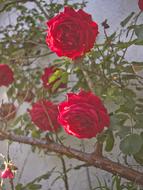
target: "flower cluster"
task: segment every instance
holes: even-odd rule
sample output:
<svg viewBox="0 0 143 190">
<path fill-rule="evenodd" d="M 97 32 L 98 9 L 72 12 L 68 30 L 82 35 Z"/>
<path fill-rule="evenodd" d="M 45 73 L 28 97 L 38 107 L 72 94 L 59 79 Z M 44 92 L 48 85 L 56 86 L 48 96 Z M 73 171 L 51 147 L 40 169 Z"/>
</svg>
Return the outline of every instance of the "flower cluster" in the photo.
<svg viewBox="0 0 143 190">
<path fill-rule="evenodd" d="M 103 105 L 99 97 L 90 92 L 87 92 L 82 90 L 77 94 L 73 93 L 69 93 L 68 96 L 68 100 L 59 104 L 58 109 L 59 107 L 59 113 L 57 107 L 47 100 L 39 101 L 33 105 L 31 110 L 29 111 L 32 120 L 40 129 L 44 130 L 53 131 L 57 129 L 60 125 L 61 124 L 64 128 L 67 133 L 71 135 L 75 136 L 79 138 L 90 138 L 95 137 L 98 133 L 102 132 L 105 126 L 109 126 L 110 121 L 109 116 L 106 109 Z"/>
<path fill-rule="evenodd" d="M 98 97 L 91 92 L 86 92 L 82 89 L 78 94 L 72 93 L 67 94 L 68 100 L 58 105 L 56 105 L 51 102 L 47 100 L 40 100 L 33 104 L 32 108 L 29 111 L 32 121 L 42 130 L 54 131 L 58 129 L 61 124 L 67 133 L 71 135 L 75 136 L 79 138 L 89 138 L 94 137 L 103 130 L 105 126 L 109 127 L 109 116 L 106 109 L 103 105 L 99 97 Z M 53 18 L 47 22 L 48 28 L 47 36 L 46 41 L 49 47 L 52 51 L 56 52 L 58 56 L 65 56 L 70 58 L 74 60 L 83 56 L 85 53 L 90 51 L 93 46 L 95 41 L 98 34 L 98 27 L 97 23 L 92 20 L 91 16 L 82 10 L 75 11 L 72 7 L 65 7 L 64 11 Z M 44 87 L 50 91 L 54 85 L 61 78 L 58 78 L 50 83 L 49 80 L 52 75 L 60 69 L 53 66 L 45 68 L 44 72 L 41 78 Z M 67 86 L 65 84 L 61 84 L 58 88 L 64 88 Z"/>
<path fill-rule="evenodd" d="M 94 137 L 99 133 L 103 131 L 104 127 L 109 127 L 110 120 L 107 111 L 99 97 L 92 93 L 82 90 L 78 93 L 67 93 L 67 101 L 62 102 L 58 105 L 46 99 L 41 99 L 34 103 L 31 109 L 29 109 L 29 114 L 33 123 L 40 129 L 44 131 L 48 131 L 55 132 L 62 125 L 66 132 L 71 135 L 75 136 L 79 138 L 90 138 Z M 85 53 L 89 52 L 93 48 L 96 38 L 98 34 L 98 27 L 97 23 L 93 21 L 91 16 L 82 10 L 75 11 L 72 7 L 65 7 L 64 11 L 60 13 L 56 16 L 47 22 L 48 28 L 46 42 L 51 50 L 57 53 L 58 56 L 65 56 L 70 58 L 73 60 L 83 57 Z M 57 72 L 62 70 L 54 66 L 45 68 L 41 78 L 44 88 L 48 89 L 48 92 L 51 93 L 57 92 L 58 88 L 66 88 L 68 84 L 61 83 L 53 92 L 53 88 L 56 82 L 60 82 L 60 77 L 55 78 L 51 83 L 50 80 L 51 76 Z M 8 65 L 0 64 L 0 86 L 7 86 L 14 81 L 13 73 Z M 16 113 L 15 111 L 16 109 L 14 105 L 6 104 L 1 106 L 0 111 L 0 117 L 6 118 L 8 117 L 10 119 L 14 117 Z M 23 97 L 24 101 L 30 102 L 34 96 L 31 91 L 22 91 L 17 93 L 17 97 L 19 98 Z M 6 168 L 2 175 L 3 177 L 7 176 L 12 177 L 9 168 Z"/>
</svg>

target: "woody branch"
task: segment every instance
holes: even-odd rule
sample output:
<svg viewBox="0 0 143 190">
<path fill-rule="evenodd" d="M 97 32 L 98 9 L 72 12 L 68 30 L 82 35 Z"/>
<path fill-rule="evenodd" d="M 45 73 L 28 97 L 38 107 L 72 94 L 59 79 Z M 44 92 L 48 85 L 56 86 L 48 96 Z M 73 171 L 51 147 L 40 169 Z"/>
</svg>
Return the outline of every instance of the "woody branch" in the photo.
<svg viewBox="0 0 143 190">
<path fill-rule="evenodd" d="M 84 152 L 68 147 L 59 144 L 54 142 L 48 142 L 45 140 L 23 136 L 12 134 L 13 133 L 3 132 L 1 129 L 0 132 L 0 140 L 6 140 L 6 139 L 25 144 L 33 145 L 47 150 L 50 151 L 65 155 L 68 157 L 71 157 L 87 163 L 88 165 L 96 167 L 109 172 L 113 174 L 117 174 L 126 179 L 133 181 L 138 184 L 143 185 L 143 173 L 137 171 L 120 164 L 106 158 L 102 156 L 91 153 L 88 153 Z"/>
</svg>

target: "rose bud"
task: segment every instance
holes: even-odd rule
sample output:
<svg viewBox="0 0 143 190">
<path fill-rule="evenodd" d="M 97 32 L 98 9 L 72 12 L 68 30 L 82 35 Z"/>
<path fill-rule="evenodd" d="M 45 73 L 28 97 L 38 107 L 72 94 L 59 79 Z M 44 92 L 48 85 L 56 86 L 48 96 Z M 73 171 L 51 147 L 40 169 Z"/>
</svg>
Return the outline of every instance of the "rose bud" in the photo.
<svg viewBox="0 0 143 190">
<path fill-rule="evenodd" d="M 33 92 L 30 90 L 23 90 L 25 91 L 20 91 L 17 93 L 17 97 L 21 100 L 27 102 L 31 102 L 33 100 L 34 96 Z"/>
<path fill-rule="evenodd" d="M 0 107 L 0 117 L 1 119 L 9 121 L 10 120 L 14 118 L 15 118 L 16 114 L 16 108 L 14 104 L 12 103 L 2 103 Z"/>
<path fill-rule="evenodd" d="M 6 178 L 13 179 L 14 177 L 14 175 L 10 168 L 7 167 L 3 172 L 2 170 L 1 177 L 1 178 L 6 179 Z"/>
<path fill-rule="evenodd" d="M 44 72 L 42 76 L 41 75 L 41 79 L 43 83 L 44 88 L 48 89 L 50 93 L 51 92 L 54 90 L 52 90 L 54 86 L 55 83 L 60 80 L 60 77 L 55 79 L 53 82 L 49 82 L 50 77 L 57 71 L 59 70 L 59 71 L 61 70 L 62 72 L 62 70 L 53 66 L 49 67 L 46 67 L 44 70 Z M 55 92 L 60 88 L 66 88 L 67 86 L 67 84 L 62 83 L 53 91 Z"/>
</svg>

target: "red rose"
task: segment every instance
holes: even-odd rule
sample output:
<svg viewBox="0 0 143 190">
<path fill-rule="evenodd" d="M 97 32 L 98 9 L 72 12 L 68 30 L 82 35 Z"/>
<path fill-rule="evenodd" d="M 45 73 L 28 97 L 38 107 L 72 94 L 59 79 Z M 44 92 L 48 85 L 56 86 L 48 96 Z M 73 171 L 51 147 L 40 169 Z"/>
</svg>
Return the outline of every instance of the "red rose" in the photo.
<svg viewBox="0 0 143 190">
<path fill-rule="evenodd" d="M 56 52 L 58 56 L 64 56 L 68 57 L 72 59 L 75 59 L 82 56 L 92 48 L 96 39 L 96 37 L 98 33 L 98 25 L 94 22 L 92 21 L 92 17 L 81 9 L 77 11 L 70 7 L 65 7 L 64 12 L 61 13 L 56 16 L 49 21 L 47 22 L 48 28 L 48 32 L 46 40 L 46 42 L 49 46 L 52 51 Z"/>
<path fill-rule="evenodd" d="M 143 11 L 143 0 L 139 0 L 138 5 L 141 11 Z"/>
<path fill-rule="evenodd" d="M 1 174 L 1 178 L 5 179 L 6 178 L 13 179 L 14 177 L 14 175 L 10 168 L 6 168 Z"/>
<path fill-rule="evenodd" d="M 59 115 L 58 119 L 59 121 L 63 126 L 66 132 L 70 134 L 79 138 L 90 138 L 94 137 L 103 130 L 105 126 L 109 126 L 110 121 L 109 116 L 106 109 L 99 98 L 91 92 L 88 92 L 82 91 L 77 94 L 71 93 L 68 94 L 68 100 L 64 102 L 62 102 L 59 106 Z"/>
<path fill-rule="evenodd" d="M 0 107 L 0 117 L 1 119 L 9 121 L 10 120 L 14 118 L 15 118 L 16 114 L 16 108 L 14 104 L 12 103 L 3 103 Z"/>
<path fill-rule="evenodd" d="M 53 87 L 56 82 L 60 80 L 60 78 L 58 78 L 54 81 L 50 83 L 49 84 L 49 80 L 53 73 L 54 74 L 56 71 L 61 70 L 53 66 L 50 67 L 48 67 L 44 69 L 44 72 L 42 76 L 41 77 L 43 84 L 43 86 L 49 90 L 51 92 Z M 62 83 L 56 88 L 58 89 L 55 89 L 55 91 L 59 89 L 58 88 L 66 88 L 67 86 L 67 84 Z"/>
<path fill-rule="evenodd" d="M 58 130 L 56 129 L 60 126 L 57 120 L 58 112 L 58 110 L 57 105 L 55 105 L 51 102 L 47 100 L 39 100 L 38 102 L 34 103 L 31 110 L 29 110 L 30 115 L 33 122 L 38 127 L 42 130 L 45 131 L 53 131 Z"/>
<path fill-rule="evenodd" d="M 14 81 L 13 72 L 9 66 L 5 64 L 0 64 L 0 86 L 8 86 L 9 85 Z"/>
</svg>

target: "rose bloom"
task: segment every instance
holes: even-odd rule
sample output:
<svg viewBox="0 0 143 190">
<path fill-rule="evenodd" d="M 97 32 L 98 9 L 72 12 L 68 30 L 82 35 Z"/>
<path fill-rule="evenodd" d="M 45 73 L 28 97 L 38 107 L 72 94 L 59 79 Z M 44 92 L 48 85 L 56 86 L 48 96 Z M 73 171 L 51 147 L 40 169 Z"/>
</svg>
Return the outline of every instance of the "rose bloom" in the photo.
<svg viewBox="0 0 143 190">
<path fill-rule="evenodd" d="M 46 39 L 46 42 L 51 50 L 57 53 L 58 56 L 65 56 L 74 59 L 78 58 L 82 56 L 87 52 L 89 52 L 91 48 L 93 48 L 94 43 L 96 39 L 98 32 L 98 26 L 96 22 L 92 21 L 92 17 L 81 9 L 77 11 L 70 7 L 65 7 L 64 12 L 59 13 L 59 14 L 47 22 L 48 27 L 48 31 Z"/>
<path fill-rule="evenodd" d="M 141 11 L 143 11 L 143 0 L 139 0 L 138 5 Z"/>
<path fill-rule="evenodd" d="M 3 172 L 2 170 L 1 177 L 1 178 L 6 179 L 6 178 L 13 179 L 14 177 L 14 175 L 10 168 L 7 167 Z"/>
<path fill-rule="evenodd" d="M 98 97 L 91 92 L 86 92 L 82 90 L 77 94 L 74 93 L 70 93 L 67 95 L 68 97 L 67 101 L 63 102 L 59 105 L 59 115 L 58 119 L 61 124 L 64 128 L 67 133 L 71 135 L 75 136 L 79 138 L 91 138 L 96 136 L 97 134 L 102 132 L 105 126 L 109 126 L 110 121 L 109 116 L 106 109 L 102 103 L 99 97 Z"/>
<path fill-rule="evenodd" d="M 41 77 L 42 83 L 43 81 L 43 86 L 49 90 L 51 93 L 52 91 L 52 89 L 55 83 L 59 80 L 61 79 L 59 78 L 58 78 L 54 81 L 50 83 L 49 84 L 49 80 L 53 73 L 54 74 L 57 70 L 61 70 L 53 66 L 50 67 L 48 67 L 44 69 L 44 72 L 42 76 Z M 66 88 L 67 86 L 67 84 L 62 83 L 57 87 L 58 88 L 54 90 L 56 91 L 60 88 Z"/>
<path fill-rule="evenodd" d="M 3 103 L 2 105 L 1 103 L 0 110 L 0 118 L 4 119 L 2 120 L 7 120 L 8 121 L 14 118 L 15 118 L 16 114 L 16 108 L 14 104 L 12 103 Z"/>
<path fill-rule="evenodd" d="M 37 101 L 37 102 L 33 104 L 31 111 L 30 109 L 29 111 L 31 118 L 31 119 L 35 125 L 39 128 L 44 131 L 56 131 L 59 127 L 60 126 L 57 120 L 58 112 L 58 110 L 57 105 L 56 105 L 51 102 L 47 100 L 41 100 Z"/>
<path fill-rule="evenodd" d="M 9 86 L 14 80 L 13 74 L 14 76 L 13 72 L 9 66 L 5 64 L 0 64 L 0 87 L 3 86 Z"/>
</svg>

